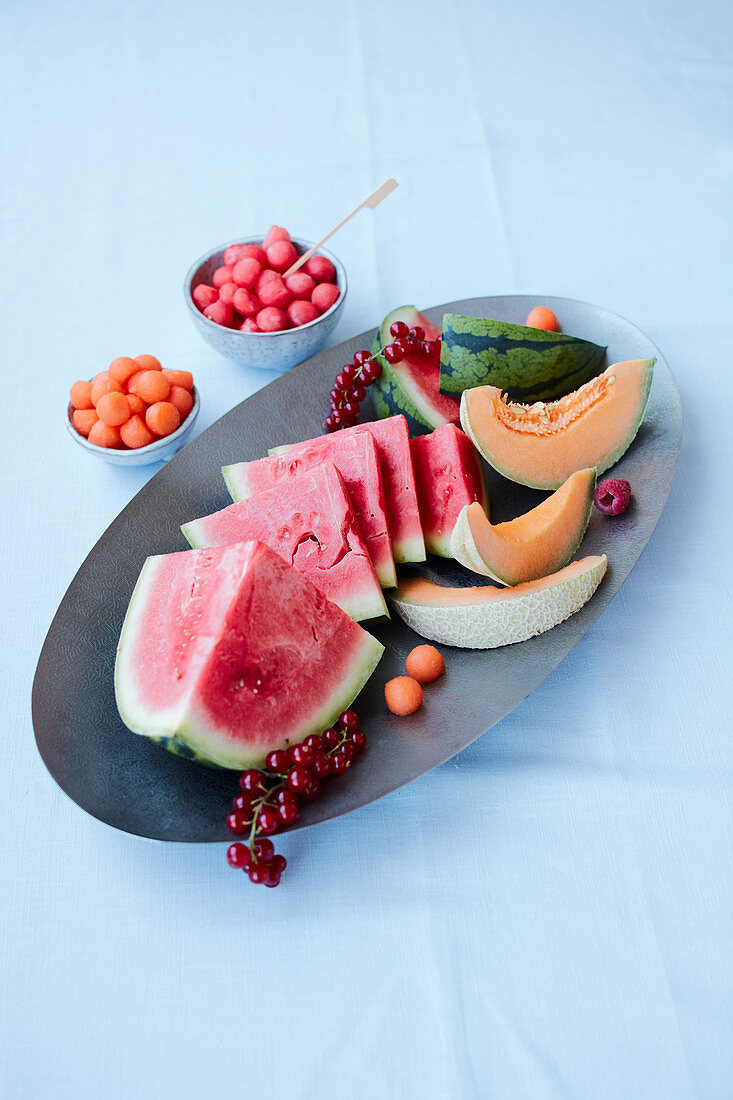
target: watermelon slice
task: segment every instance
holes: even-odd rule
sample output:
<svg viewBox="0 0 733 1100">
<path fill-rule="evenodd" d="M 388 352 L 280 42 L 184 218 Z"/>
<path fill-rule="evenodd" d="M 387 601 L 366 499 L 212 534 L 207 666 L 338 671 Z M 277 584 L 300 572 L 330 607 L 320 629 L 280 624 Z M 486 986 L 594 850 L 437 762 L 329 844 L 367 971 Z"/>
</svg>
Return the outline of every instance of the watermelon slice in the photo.
<svg viewBox="0 0 733 1100">
<path fill-rule="evenodd" d="M 212 549 L 187 551 L 148 558 L 142 569 L 123 624 L 115 667 L 115 693 L 120 716 L 132 732 L 161 741 L 176 752 L 229 769 L 261 765 L 270 749 L 285 747 L 329 726 L 357 695 L 380 660 L 384 647 L 324 596 L 316 587 L 262 543 L 250 542 Z"/>
<path fill-rule="evenodd" d="M 380 417 L 389 417 L 396 414 L 406 415 L 414 432 L 418 433 L 450 423 L 459 424 L 461 406 L 454 396 L 440 392 L 441 365 L 439 352 L 427 360 L 420 354 L 408 356 L 396 363 L 390 364 L 382 354 L 376 355 L 383 372 L 372 388 L 374 403 Z M 388 314 L 377 333 L 372 348 L 374 355 L 394 340 L 389 330 L 395 321 L 402 321 L 410 328 L 417 326 L 422 327 L 428 340 L 441 341 L 441 331 L 413 306 L 402 306 Z"/>
<path fill-rule="evenodd" d="M 398 562 L 416 562 L 425 560 L 425 548 L 420 520 L 407 421 L 401 414 L 387 419 L 359 424 L 336 433 L 303 442 L 270 449 L 269 455 L 277 455 L 295 452 L 300 453 L 303 448 L 321 447 L 329 457 L 335 440 L 364 432 L 373 436 L 378 452 L 384 488 L 388 520 L 394 558 Z"/>
<path fill-rule="evenodd" d="M 387 608 L 369 555 L 359 530 L 355 513 L 341 477 L 332 462 L 324 462 L 309 472 L 299 474 L 286 482 L 210 515 L 183 525 L 182 530 L 191 546 L 200 548 L 256 539 L 264 542 L 307 577 L 330 599 L 356 620 L 387 616 Z"/>
<path fill-rule="evenodd" d="M 376 444 L 367 432 L 351 434 L 338 433 L 331 438 L 328 455 L 342 477 L 355 511 L 360 530 L 382 587 L 392 587 L 396 585 L 395 567 L 385 508 L 385 498 Z M 297 454 L 287 457 L 273 456 L 250 462 L 243 462 L 223 467 L 222 472 L 232 498 L 236 502 L 250 497 L 257 492 L 269 489 L 302 472 L 313 468 L 323 462 L 326 456 L 322 446 L 304 447 Z"/>
<path fill-rule="evenodd" d="M 452 557 L 451 536 L 461 510 L 477 501 L 486 512 L 487 496 L 480 459 L 470 439 L 452 424 L 447 424 L 429 434 L 417 437 L 411 441 L 411 446 L 422 526 L 427 550 L 440 556 Z"/>
</svg>

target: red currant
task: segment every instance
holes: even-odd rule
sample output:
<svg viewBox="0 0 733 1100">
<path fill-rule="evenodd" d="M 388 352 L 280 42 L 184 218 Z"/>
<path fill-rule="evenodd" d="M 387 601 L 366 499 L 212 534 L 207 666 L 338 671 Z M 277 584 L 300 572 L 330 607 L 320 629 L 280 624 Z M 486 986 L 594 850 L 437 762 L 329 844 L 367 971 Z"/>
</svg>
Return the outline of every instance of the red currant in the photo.
<svg viewBox="0 0 733 1100">
<path fill-rule="evenodd" d="M 326 417 L 323 423 L 323 425 L 327 432 L 333 432 L 339 429 L 339 425 L 334 419 L 332 414 Z"/>
<path fill-rule="evenodd" d="M 340 391 L 345 391 L 350 388 L 352 378 L 346 374 L 346 372 L 342 370 L 335 378 L 335 388 Z"/>
<path fill-rule="evenodd" d="M 338 722 L 342 729 L 348 730 L 357 729 L 359 726 L 359 715 L 352 709 L 345 711 L 339 716 Z"/>
<path fill-rule="evenodd" d="M 285 777 L 285 781 L 288 787 L 297 793 L 301 793 L 306 788 L 312 784 L 314 777 L 312 771 L 307 767 L 303 765 L 296 765 L 288 771 Z"/>
<path fill-rule="evenodd" d="M 345 378 L 352 380 L 356 377 L 360 364 L 357 365 L 356 361 L 343 365 L 341 373 Z"/>
<path fill-rule="evenodd" d="M 350 733 L 350 741 L 356 748 L 359 753 L 365 749 L 367 740 L 365 735 L 359 728 Z"/>
<path fill-rule="evenodd" d="M 320 751 L 322 747 L 322 741 L 320 736 L 316 734 L 312 734 L 305 739 L 303 743 L 305 745 L 312 749 L 316 753 Z"/>
<path fill-rule="evenodd" d="M 339 405 L 343 398 L 343 392 L 337 389 L 332 389 L 329 394 L 330 402 L 331 400 L 332 405 Z"/>
<path fill-rule="evenodd" d="M 414 327 L 409 329 L 408 335 L 418 341 L 424 341 L 425 333 L 423 328 L 419 326 Z"/>
<path fill-rule="evenodd" d="M 338 750 L 332 757 L 334 774 L 339 775 L 344 773 L 351 766 L 351 760 L 344 754 L 342 750 Z"/>
<path fill-rule="evenodd" d="M 390 328 L 390 334 L 394 337 L 399 337 L 407 334 L 409 330 L 407 325 L 402 321 L 395 321 Z"/>
<path fill-rule="evenodd" d="M 348 396 L 350 401 L 359 404 L 363 402 L 366 396 L 366 391 L 364 387 L 356 383 L 352 388 Z"/>
<path fill-rule="evenodd" d="M 276 832 L 281 828 L 282 823 L 280 815 L 274 807 L 266 805 L 261 807 L 257 816 L 257 827 L 261 832 L 267 836 Z"/>
<path fill-rule="evenodd" d="M 238 869 L 247 870 L 251 861 L 251 854 L 249 849 L 245 844 L 239 843 L 235 843 L 230 845 L 227 851 L 227 861 L 232 868 Z"/>
<path fill-rule="evenodd" d="M 421 346 L 419 341 L 411 336 L 401 339 L 404 345 L 406 355 L 413 355 L 418 352 Z"/>
<path fill-rule="evenodd" d="M 423 353 L 426 358 L 432 358 L 432 357 L 440 354 L 441 346 L 441 341 L 436 339 L 437 340 L 426 341 L 423 346 Z"/>
<path fill-rule="evenodd" d="M 275 854 L 272 859 L 271 864 L 274 871 L 280 874 L 284 871 L 287 866 L 287 860 L 282 854 Z"/>
<path fill-rule="evenodd" d="M 317 757 L 312 767 L 315 774 L 320 780 L 333 774 L 333 765 L 331 756 L 326 753 Z"/>
<path fill-rule="evenodd" d="M 284 802 L 279 805 L 277 812 L 283 825 L 288 826 L 293 825 L 298 819 L 300 812 L 298 802 L 294 800 L 291 802 Z"/>
<path fill-rule="evenodd" d="M 273 750 L 266 758 L 265 765 L 268 771 L 278 774 L 284 771 L 288 765 L 288 754 L 287 750 Z"/>
<path fill-rule="evenodd" d="M 288 750 L 288 765 L 309 765 L 315 757 L 314 751 L 310 746 L 303 744 L 298 744 Z"/>
<path fill-rule="evenodd" d="M 269 877 L 270 871 L 270 867 L 269 863 L 258 862 L 251 864 L 248 870 L 248 876 L 251 882 L 255 884 L 264 884 Z"/>
<path fill-rule="evenodd" d="M 227 829 L 235 835 L 242 835 L 248 831 L 250 826 L 249 815 L 240 811 L 236 811 L 227 815 L 226 822 Z"/>
<path fill-rule="evenodd" d="M 316 798 L 320 794 L 321 788 L 320 780 L 314 775 L 312 775 L 312 780 L 308 785 L 299 792 L 305 800 L 310 801 Z"/>
<path fill-rule="evenodd" d="M 362 368 L 371 358 L 371 353 L 366 350 L 360 350 L 355 353 L 353 360 L 354 364 L 359 368 Z"/>
<path fill-rule="evenodd" d="M 384 352 L 384 356 L 388 363 L 393 364 L 400 361 L 403 357 L 401 350 L 397 347 L 396 342 L 385 347 Z"/>
<path fill-rule="evenodd" d="M 342 408 L 342 413 L 344 413 L 349 420 L 355 422 L 358 416 L 360 409 L 360 403 L 350 400 L 345 402 Z"/>
<path fill-rule="evenodd" d="M 351 740 L 347 740 L 341 747 L 339 751 L 341 753 L 346 757 L 349 762 L 353 761 L 356 757 L 358 753 L 358 750 Z"/>
<path fill-rule="evenodd" d="M 366 386 L 370 385 L 374 381 L 382 374 L 382 366 L 377 360 L 373 360 L 363 367 L 358 379 Z"/>
<path fill-rule="evenodd" d="M 330 749 L 338 745 L 341 739 L 341 734 L 336 728 L 330 728 L 322 733 L 322 741 L 325 748 Z"/>
<path fill-rule="evenodd" d="M 251 792 L 240 792 L 233 800 L 232 804 L 234 811 L 239 811 L 251 816 L 253 804 L 253 796 Z"/>
<path fill-rule="evenodd" d="M 275 850 L 272 841 L 263 838 L 255 841 L 252 847 L 253 858 L 260 862 L 269 862 L 274 858 Z"/>
<path fill-rule="evenodd" d="M 401 337 L 395 341 L 392 346 L 398 354 L 400 358 L 404 358 L 408 353 L 407 337 Z"/>
<path fill-rule="evenodd" d="M 255 769 L 249 769 L 240 775 L 239 783 L 241 790 L 256 793 L 261 793 L 265 791 L 266 787 L 265 777 L 262 771 Z"/>
</svg>

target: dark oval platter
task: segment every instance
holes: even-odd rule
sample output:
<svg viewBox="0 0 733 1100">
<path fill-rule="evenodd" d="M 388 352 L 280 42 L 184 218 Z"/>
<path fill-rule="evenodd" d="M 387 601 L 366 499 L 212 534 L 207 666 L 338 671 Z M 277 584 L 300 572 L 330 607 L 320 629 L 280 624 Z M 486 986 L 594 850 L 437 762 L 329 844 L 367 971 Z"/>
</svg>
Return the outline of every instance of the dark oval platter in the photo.
<svg viewBox="0 0 733 1100">
<path fill-rule="evenodd" d="M 188 548 L 178 525 L 230 503 L 219 469 L 224 464 L 265 456 L 269 447 L 319 435 L 333 377 L 358 348 L 370 346 L 371 331 L 332 348 L 280 377 L 230 411 L 190 443 L 150 480 L 105 532 L 82 565 L 59 606 L 40 655 L 33 686 L 33 722 L 40 755 L 59 786 L 85 811 L 115 828 L 152 839 L 185 842 L 225 841 L 229 835 L 223 823 L 236 787 L 235 775 L 179 758 L 125 729 L 114 704 L 113 678 L 116 644 L 132 590 L 146 556 Z M 553 630 L 522 643 L 488 651 L 443 648 L 448 672 L 416 716 L 395 719 L 385 708 L 384 681 L 403 672 L 405 655 L 421 640 L 397 618 L 372 630 L 387 647 L 379 668 L 355 704 L 368 737 L 368 749 L 359 764 L 342 777 L 329 780 L 320 799 L 306 807 L 298 827 L 308 826 L 351 811 L 383 796 L 447 760 L 492 727 L 530 694 L 583 636 L 623 583 L 651 536 L 670 489 L 680 448 L 682 420 L 679 396 L 668 365 L 651 341 L 631 323 L 602 309 L 571 299 L 505 296 L 455 302 L 425 311 L 440 326 L 444 311 L 489 316 L 521 324 L 534 304 L 550 305 L 565 331 L 608 347 L 607 363 L 656 355 L 657 363 L 647 415 L 634 443 L 612 473 L 630 480 L 634 496 L 628 513 L 610 521 L 595 511 L 578 556 L 607 553 L 609 572 L 588 605 Z M 512 518 L 532 507 L 547 495 L 513 484 L 486 467 L 493 522 Z M 431 578 L 461 585 L 486 582 L 451 561 L 431 558 L 418 569 Z M 362 420 L 373 418 L 366 405 Z"/>
</svg>

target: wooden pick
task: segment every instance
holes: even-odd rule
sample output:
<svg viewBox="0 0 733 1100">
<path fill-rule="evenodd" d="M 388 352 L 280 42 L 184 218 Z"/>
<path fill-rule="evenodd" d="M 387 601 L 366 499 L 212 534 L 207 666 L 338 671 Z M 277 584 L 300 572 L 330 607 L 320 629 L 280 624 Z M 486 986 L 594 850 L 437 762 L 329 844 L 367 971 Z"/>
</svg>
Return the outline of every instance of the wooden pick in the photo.
<svg viewBox="0 0 733 1100">
<path fill-rule="evenodd" d="M 340 229 L 357 213 L 363 208 L 373 209 L 385 198 L 398 187 L 398 182 L 391 177 L 366 198 L 303 255 L 284 273 L 283 279 L 296 272 L 315 253 L 321 248 L 324 243 Z"/>
</svg>

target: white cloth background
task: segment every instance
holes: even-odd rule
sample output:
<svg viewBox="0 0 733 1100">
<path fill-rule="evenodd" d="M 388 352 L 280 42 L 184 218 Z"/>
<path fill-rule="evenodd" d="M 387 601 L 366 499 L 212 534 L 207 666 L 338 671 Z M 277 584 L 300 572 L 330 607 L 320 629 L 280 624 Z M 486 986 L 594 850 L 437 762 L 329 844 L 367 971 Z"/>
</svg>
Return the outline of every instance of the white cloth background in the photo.
<svg viewBox="0 0 733 1100">
<path fill-rule="evenodd" d="M 733 9 L 722 1 L 589 4 L 418 2 L 94 3 L 7 0 L 0 10 L 0 95 L 3 106 L 2 245 L 3 557 L 0 810 L 0 1092 L 5 1098 L 88 1098 L 256 1096 L 383 1098 L 729 1097 L 733 1086 L 733 895 L 730 594 L 732 313 Z M 444 767 L 361 812 L 281 841 L 290 864 L 279 890 L 256 889 L 224 865 L 224 847 L 153 844 L 118 833 L 86 816 L 57 789 L 35 752 L 29 693 L 37 656 L 58 602 L 90 546 L 155 469 L 123 470 L 90 459 L 67 438 L 62 417 L 69 385 L 122 354 L 155 353 L 168 365 L 193 370 L 202 393 L 201 429 L 272 377 L 221 359 L 199 340 L 186 315 L 180 285 L 191 260 L 215 243 L 280 223 L 313 240 L 389 174 L 402 186 L 377 212 L 361 214 L 332 244 L 348 268 L 351 290 L 335 342 L 375 324 L 397 303 L 428 305 L 480 294 L 527 292 L 578 297 L 629 317 L 658 342 L 677 376 L 686 420 L 683 453 L 669 503 L 650 545 L 612 605 L 551 677 L 498 727 Z"/>
</svg>

